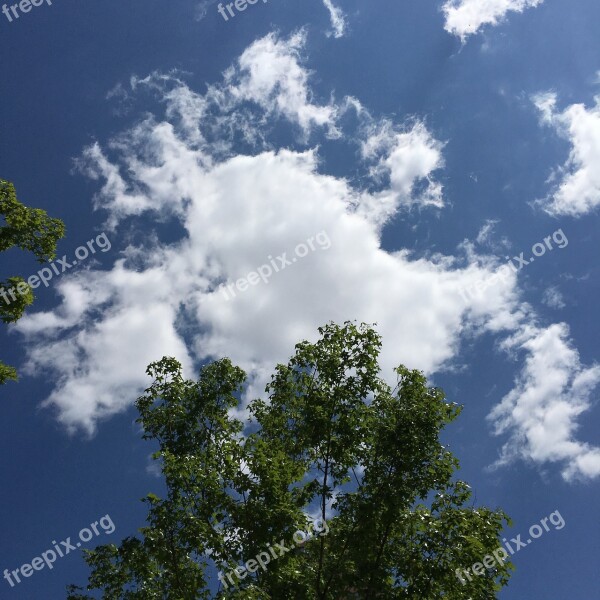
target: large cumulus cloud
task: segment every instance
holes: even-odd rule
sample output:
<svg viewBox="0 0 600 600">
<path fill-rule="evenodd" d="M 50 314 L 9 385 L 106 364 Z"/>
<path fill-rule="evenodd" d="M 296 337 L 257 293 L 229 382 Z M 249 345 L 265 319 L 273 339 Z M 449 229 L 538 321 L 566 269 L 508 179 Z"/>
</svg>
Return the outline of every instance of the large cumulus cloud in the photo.
<svg viewBox="0 0 600 600">
<path fill-rule="evenodd" d="M 387 220 L 417 205 L 424 211 L 444 211 L 443 188 L 436 176 L 443 167 L 443 144 L 420 118 L 401 123 L 375 118 L 354 98 L 320 100 L 314 97 L 303 55 L 306 36 L 301 32 L 284 39 L 272 34 L 252 44 L 218 82 L 199 95 L 173 74 L 155 74 L 130 82 L 134 94 L 154 93 L 164 104 L 164 114 L 148 116 L 104 145 L 93 144 L 82 153 L 80 169 L 102 183 L 95 202 L 107 214 L 114 247 L 124 236 L 125 226 L 145 232 L 144 242 L 126 245 L 110 270 L 89 268 L 64 279 L 57 288 L 62 300 L 56 310 L 26 316 L 16 328 L 27 339 L 29 372 L 53 372 L 56 382 L 45 403 L 54 408 L 65 427 L 93 432 L 100 420 L 125 409 L 147 384 L 144 366 L 164 355 L 176 355 L 191 377 L 200 360 L 227 355 L 251 374 L 253 385 L 248 395 L 258 394 L 274 364 L 287 358 L 300 338 L 314 339 L 317 327 L 328 321 L 360 320 L 376 324 L 384 339 L 382 361 L 386 376 L 400 361 L 431 374 L 452 364 L 459 354 L 462 337 L 488 332 L 504 337 L 506 346 L 529 357 L 514 389 L 491 416 L 501 434 L 510 436 L 510 452 L 505 448 L 504 461 L 519 455 L 538 462 L 565 462 L 565 477 L 598 475 L 598 450 L 573 440 L 577 416 L 589 408 L 589 397 L 597 378 L 596 367 L 582 367 L 568 340 L 565 325 L 544 330 L 530 307 L 520 305 L 515 273 L 499 280 L 493 275 L 498 263 L 463 243 L 454 256 L 436 254 L 416 256 L 408 247 L 381 248 L 381 232 Z M 356 146 L 356 166 L 365 175 L 358 183 L 328 174 L 317 143 L 319 139 Z M 227 299 L 222 289 L 284 253 L 297 259 L 289 267 Z M 540 381 L 558 366 L 548 347 L 553 343 L 562 350 L 560 396 L 552 402 Z M 146 233 L 149 219 L 177 223 L 185 233 L 175 243 Z M 299 258 L 294 248 L 321 233 L 330 242 Z M 292 127 L 294 143 L 275 145 L 270 135 L 281 123 Z M 347 132 L 340 124 L 348 111 L 354 111 L 356 128 Z M 568 421 L 564 427 L 554 426 L 557 411 Z M 482 292 L 471 297 L 463 291 L 475 285 Z"/>
</svg>

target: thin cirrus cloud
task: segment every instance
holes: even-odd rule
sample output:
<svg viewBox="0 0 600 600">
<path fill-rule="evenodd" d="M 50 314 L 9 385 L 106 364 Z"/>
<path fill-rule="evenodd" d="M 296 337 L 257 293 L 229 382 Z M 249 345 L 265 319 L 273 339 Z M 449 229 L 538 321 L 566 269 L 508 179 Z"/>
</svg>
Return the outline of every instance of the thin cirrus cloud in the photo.
<svg viewBox="0 0 600 600">
<path fill-rule="evenodd" d="M 199 95 L 173 74 L 155 74 L 131 81 L 132 94 L 157 96 L 164 102 L 164 114 L 147 116 L 103 146 L 96 142 L 82 153 L 80 169 L 101 184 L 95 207 L 107 212 L 114 248 L 123 229 L 144 231 L 143 242 L 126 246 L 110 270 L 86 269 L 73 274 L 56 286 L 62 301 L 55 310 L 28 315 L 14 327 L 26 340 L 29 373 L 54 373 L 54 387 L 45 402 L 68 429 L 93 433 L 101 420 L 125 410 L 147 384 L 145 365 L 166 355 L 178 356 L 190 378 L 200 361 L 227 355 L 249 373 L 251 383 L 245 399 L 260 395 L 275 364 L 287 359 L 299 339 L 315 339 L 317 327 L 326 322 L 353 319 L 377 324 L 384 341 L 382 364 L 387 376 L 399 362 L 432 374 L 459 362 L 462 337 L 489 333 L 503 340 L 506 351 L 525 356 L 525 366 L 508 395 L 490 417 L 499 435 L 509 436 L 502 463 L 520 457 L 540 463 L 560 463 L 565 478 L 591 478 L 600 475 L 600 451 L 574 439 L 578 417 L 588 409 L 598 367 L 582 366 L 564 324 L 543 328 L 531 308 L 519 302 L 516 273 L 496 281 L 497 259 L 476 253 L 472 243 L 460 244 L 455 255 L 414 255 L 409 248 L 382 249 L 381 232 L 387 219 L 400 217 L 417 204 L 423 211 L 443 211 L 443 190 L 435 175 L 443 166 L 443 145 L 421 120 L 397 124 L 387 119 L 375 119 L 354 97 L 322 103 L 314 97 L 304 59 L 306 38 L 302 31 L 284 39 L 272 34 L 254 42 L 225 74 L 223 80 Z M 225 302 L 222 287 L 248 274 L 273 256 L 293 253 L 295 246 L 320 232 L 326 232 L 331 247 L 309 254 L 287 269 Z M 317 145 L 320 138 L 356 146 L 356 171 L 365 174 L 361 185 L 327 173 Z M 167 243 L 148 233 L 147 218 L 180 222 L 185 234 L 180 241 Z M 297 143 L 276 145 L 268 138 L 279 122 L 293 126 Z M 346 111 L 354 111 L 360 125 L 348 132 L 340 124 Z M 477 295 L 468 298 L 462 290 L 495 279 Z M 544 377 L 558 374 L 553 397 L 544 385 Z"/>
<path fill-rule="evenodd" d="M 539 202 L 547 212 L 553 215 L 566 215 L 578 217 L 597 209 L 600 204 L 600 171 L 597 167 L 600 163 L 600 95 L 595 98 L 595 104 L 589 108 L 580 103 L 569 105 L 562 111 L 557 108 L 558 97 L 553 91 L 535 95 L 533 101 L 540 114 L 542 123 L 554 129 L 556 133 L 570 143 L 571 151 L 565 164 L 555 170 L 551 178 L 552 190 L 548 196 Z"/>
<path fill-rule="evenodd" d="M 196 7 L 196 13 L 195 17 L 197 21 L 202 21 L 208 14 L 208 10 L 219 0 L 201 0 L 199 4 Z"/>
<path fill-rule="evenodd" d="M 566 304 L 563 296 L 559 289 L 554 286 L 552 286 L 545 290 L 542 298 L 542 302 L 549 307 L 555 309 L 559 310 L 565 308 Z"/>
<path fill-rule="evenodd" d="M 442 8 L 445 16 L 445 30 L 452 34 L 460 37 L 463 42 L 471 35 L 478 33 L 484 25 L 489 25 L 493 26 L 501 23 L 509 12 L 522 12 L 526 9 L 539 6 L 545 0 L 447 0 Z"/>
<path fill-rule="evenodd" d="M 332 0 L 323 0 L 324 5 L 329 12 L 332 28 L 333 29 L 332 34 L 335 38 L 343 37 L 347 28 L 347 23 L 345 15 L 341 9 L 333 4 Z"/>
</svg>

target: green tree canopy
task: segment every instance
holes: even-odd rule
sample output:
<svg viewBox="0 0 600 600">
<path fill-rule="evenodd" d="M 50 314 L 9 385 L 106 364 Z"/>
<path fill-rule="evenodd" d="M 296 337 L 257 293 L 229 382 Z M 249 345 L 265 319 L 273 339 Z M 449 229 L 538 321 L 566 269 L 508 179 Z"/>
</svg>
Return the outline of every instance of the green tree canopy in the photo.
<svg viewBox="0 0 600 600">
<path fill-rule="evenodd" d="M 125 539 L 120 546 L 106 545 L 85 553 L 91 573 L 86 591 L 101 590 L 103 599 L 178 600 L 208 599 L 337 600 L 348 598 L 373 599 L 491 599 L 508 580 L 510 563 L 501 563 L 462 585 L 454 570 L 469 567 L 499 547 L 501 531 L 508 518 L 502 511 L 472 506 L 469 485 L 454 477 L 459 462 L 440 442 L 440 431 L 460 414 L 460 406 L 446 402 L 442 390 L 428 387 L 422 372 L 397 367 L 397 384 L 393 390 L 380 376 L 378 363 L 381 341 L 374 328 L 347 323 L 342 326 L 331 324 L 319 329 L 321 336 L 317 343 L 301 342 L 287 365 L 278 365 L 266 390 L 269 399 L 252 401 L 248 407 L 249 423 L 245 436 L 239 409 L 247 375 L 226 358 L 204 366 L 197 381 L 183 379 L 180 362 L 170 357 L 150 365 L 147 372 L 155 381 L 137 401 L 144 438 L 159 443 L 154 458 L 160 461 L 167 491 L 164 499 L 149 493 L 147 523 L 138 536 Z M 309 521 L 317 516 L 327 522 L 327 532 L 296 546 L 291 542 L 295 532 L 309 530 Z M 252 560 L 281 541 L 293 549 L 251 572 Z M 81 587 L 69 586 L 69 600 L 88 599 Z M 223 576 L 238 567 L 239 576 Z"/>
<path fill-rule="evenodd" d="M 39 263 L 54 259 L 57 241 L 65 235 L 64 223 L 58 219 L 50 218 L 44 210 L 25 207 L 17 198 L 14 184 L 0 178 L 0 253 L 15 247 L 34 254 Z M 11 276 L 4 280 L 0 280 L 0 290 L 6 293 L 0 299 L 0 319 L 5 323 L 13 323 L 21 318 L 25 310 L 35 300 L 31 289 L 20 276 Z M 17 378 L 16 370 L 0 361 L 0 385 Z M 16 290 L 20 287 L 20 291 L 10 296 L 6 295 L 7 290 Z"/>
</svg>

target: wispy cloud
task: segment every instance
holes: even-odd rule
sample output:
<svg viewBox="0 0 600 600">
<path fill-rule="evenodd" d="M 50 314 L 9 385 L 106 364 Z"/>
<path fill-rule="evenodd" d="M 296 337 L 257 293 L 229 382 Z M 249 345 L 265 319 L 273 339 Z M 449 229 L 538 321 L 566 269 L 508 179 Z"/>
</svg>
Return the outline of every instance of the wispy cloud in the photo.
<svg viewBox="0 0 600 600">
<path fill-rule="evenodd" d="M 552 286 L 546 289 L 543 295 L 542 302 L 551 308 L 558 309 L 563 309 L 566 305 L 564 301 L 563 295 L 557 287 Z"/>
<path fill-rule="evenodd" d="M 196 8 L 196 13 L 195 17 L 197 21 L 201 21 L 207 16 L 209 8 L 215 4 L 219 0 L 201 0 Z"/>
<path fill-rule="evenodd" d="M 330 14 L 330 18 L 333 29 L 332 35 L 333 34 L 335 38 L 339 38 L 343 36 L 346 30 L 347 25 L 346 18 L 343 12 L 340 8 L 335 6 L 331 0 L 323 0 L 323 2 Z"/>
</svg>

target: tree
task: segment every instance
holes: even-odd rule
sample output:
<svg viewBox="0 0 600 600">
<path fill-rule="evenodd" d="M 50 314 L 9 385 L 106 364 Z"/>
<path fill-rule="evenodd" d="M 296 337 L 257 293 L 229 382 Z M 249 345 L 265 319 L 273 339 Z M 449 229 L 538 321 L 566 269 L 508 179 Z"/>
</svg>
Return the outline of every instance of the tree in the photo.
<svg viewBox="0 0 600 600">
<path fill-rule="evenodd" d="M 0 252 L 6 251 L 14 247 L 33 253 L 39 263 L 54 259 L 57 241 L 64 237 L 65 231 L 64 223 L 60 219 L 50 218 L 44 210 L 25 207 L 17 198 L 14 184 L 0 178 L 0 215 L 5 223 L 0 225 Z M 12 276 L 0 282 L 0 319 L 5 323 L 12 323 L 19 320 L 28 306 L 32 304 L 34 296 L 28 284 L 20 276 Z M 17 373 L 14 368 L 0 362 L 0 385 L 17 378 Z"/>
<path fill-rule="evenodd" d="M 459 461 L 439 442 L 440 431 L 460 414 L 460 406 L 446 402 L 442 390 L 428 387 L 422 372 L 397 367 L 397 384 L 393 390 L 379 376 L 380 337 L 371 326 L 347 323 L 322 327 L 317 343 L 301 342 L 287 365 L 278 365 L 266 389 L 268 400 L 255 400 L 248 406 L 250 429 L 244 437 L 244 424 L 236 416 L 247 375 L 226 358 L 203 366 L 198 381 L 184 380 L 180 363 L 169 357 L 150 365 L 147 372 L 155 381 L 136 402 L 145 438 L 159 443 L 154 458 L 161 461 L 167 492 L 164 500 L 151 493 L 144 499 L 150 510 L 140 537 L 126 538 L 120 546 L 106 545 L 85 553 L 92 572 L 86 590 L 102 590 L 102 599 L 209 599 L 338 600 L 346 598 L 489 599 L 508 581 L 510 563 L 502 563 L 462 583 L 454 572 L 479 561 L 498 547 L 503 523 L 510 521 L 502 511 L 469 506 L 470 486 L 453 477 Z M 276 551 L 266 568 L 253 564 L 263 551 L 283 545 L 294 546 L 293 539 L 300 545 L 286 552 Z M 309 530 L 311 518 L 319 516 L 321 533 L 302 543 L 294 532 Z M 69 586 L 69 600 L 88 600 L 81 587 Z"/>
</svg>

